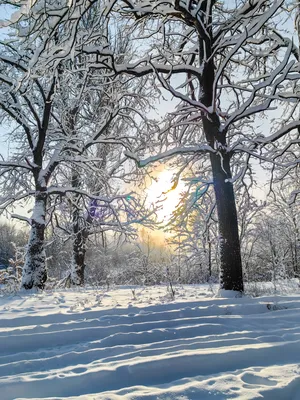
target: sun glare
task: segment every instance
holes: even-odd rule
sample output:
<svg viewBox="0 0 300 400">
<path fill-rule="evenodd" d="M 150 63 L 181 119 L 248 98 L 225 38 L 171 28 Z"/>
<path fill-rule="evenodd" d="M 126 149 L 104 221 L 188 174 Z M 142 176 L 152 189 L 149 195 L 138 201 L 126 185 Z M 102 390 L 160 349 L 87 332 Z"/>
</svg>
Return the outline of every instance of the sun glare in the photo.
<svg viewBox="0 0 300 400">
<path fill-rule="evenodd" d="M 168 222 L 180 199 L 180 194 L 183 188 L 183 183 L 179 182 L 176 188 L 172 189 L 173 184 L 172 180 L 174 173 L 169 170 L 164 170 L 158 173 L 156 177 L 152 181 L 150 185 L 147 190 L 147 195 L 148 203 L 157 206 L 161 206 L 160 210 L 158 210 L 157 214 L 159 221 Z"/>
</svg>

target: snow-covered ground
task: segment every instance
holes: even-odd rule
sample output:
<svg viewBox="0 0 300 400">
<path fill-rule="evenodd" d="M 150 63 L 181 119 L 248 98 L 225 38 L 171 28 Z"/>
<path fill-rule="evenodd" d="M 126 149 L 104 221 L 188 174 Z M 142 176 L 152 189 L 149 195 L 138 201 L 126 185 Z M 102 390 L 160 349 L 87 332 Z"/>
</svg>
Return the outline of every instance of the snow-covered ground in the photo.
<svg viewBox="0 0 300 400">
<path fill-rule="evenodd" d="M 46 292 L 27 295 L 7 296 L 0 298 L 0 400 L 34 398 L 69 399 L 161 399 L 202 400 L 245 399 L 300 400 L 300 293 L 254 298 L 229 298 L 215 297 L 207 286 L 184 286 L 176 289 L 175 301 L 172 301 L 165 287 L 131 289 L 127 287 L 106 291 L 93 289 Z"/>
</svg>

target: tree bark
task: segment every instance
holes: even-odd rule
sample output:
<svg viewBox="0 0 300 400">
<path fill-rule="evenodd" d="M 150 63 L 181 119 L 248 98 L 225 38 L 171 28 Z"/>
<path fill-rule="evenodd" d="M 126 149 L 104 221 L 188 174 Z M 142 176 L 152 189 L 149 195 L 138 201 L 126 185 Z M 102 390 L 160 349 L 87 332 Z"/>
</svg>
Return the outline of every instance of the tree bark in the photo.
<svg viewBox="0 0 300 400">
<path fill-rule="evenodd" d="M 35 203 L 31 223 L 31 229 L 25 259 L 22 275 L 22 287 L 26 289 L 38 288 L 42 290 L 47 279 L 46 258 L 44 245 L 45 227 L 46 203 L 47 199 L 46 192 L 38 191 L 35 198 Z"/>
<path fill-rule="evenodd" d="M 212 248 L 211 242 L 210 231 L 210 227 L 208 224 L 207 229 L 207 236 L 206 238 L 208 246 L 208 270 L 209 280 L 212 276 L 212 251 L 211 246 Z"/>
<path fill-rule="evenodd" d="M 297 222 L 296 216 L 293 210 L 291 210 L 292 214 L 292 219 L 294 227 L 295 235 L 295 240 L 293 244 L 294 249 L 293 266 L 294 277 L 298 278 L 299 277 L 298 266 L 298 257 L 299 241 L 300 243 L 299 236 L 299 230 Z M 293 255 L 293 250 L 292 253 Z"/>
<path fill-rule="evenodd" d="M 73 237 L 73 247 L 71 267 L 71 284 L 74 285 L 83 286 L 84 284 L 85 261 L 87 232 L 87 228 L 85 225 L 84 217 L 81 215 L 82 211 L 80 205 L 80 196 L 74 193 L 74 200 L 72 205 L 73 211 L 72 209 Z M 72 175 L 72 187 L 76 188 L 80 188 L 81 181 L 80 176 L 76 168 L 73 168 Z"/>
<path fill-rule="evenodd" d="M 223 154 L 211 154 L 210 158 L 211 162 L 213 175 L 215 196 L 216 198 L 219 227 L 220 249 L 220 259 L 221 263 L 220 280 L 220 285 L 221 289 L 238 291 L 242 292 L 244 289 L 243 283 L 242 266 L 237 215 L 235 198 L 232 181 L 230 181 L 231 177 L 230 166 L 230 158 L 227 152 Z"/>
<path fill-rule="evenodd" d="M 83 286 L 84 284 L 85 261 L 86 247 L 86 238 L 84 234 L 84 229 L 80 229 L 77 222 L 73 227 L 73 231 L 75 238 L 73 244 L 73 258 L 71 268 L 71 283 L 74 285 Z"/>
<path fill-rule="evenodd" d="M 226 132 L 222 132 L 220 118 L 216 111 L 207 115 L 203 112 L 202 117 L 203 129 L 208 144 L 217 151 L 210 154 L 210 159 L 212 170 L 218 217 L 220 244 L 220 288 L 226 290 L 231 290 L 243 292 L 244 288 L 243 281 L 242 266 L 237 214 L 234 190 L 231 180 L 232 176 L 230 166 L 230 160 L 231 156 L 227 149 L 227 145 Z M 211 41 L 202 41 L 200 48 L 200 58 L 209 60 L 204 65 L 200 85 L 202 90 L 200 100 L 208 107 L 217 107 L 213 103 L 213 99 L 215 75 L 215 68 Z"/>
</svg>

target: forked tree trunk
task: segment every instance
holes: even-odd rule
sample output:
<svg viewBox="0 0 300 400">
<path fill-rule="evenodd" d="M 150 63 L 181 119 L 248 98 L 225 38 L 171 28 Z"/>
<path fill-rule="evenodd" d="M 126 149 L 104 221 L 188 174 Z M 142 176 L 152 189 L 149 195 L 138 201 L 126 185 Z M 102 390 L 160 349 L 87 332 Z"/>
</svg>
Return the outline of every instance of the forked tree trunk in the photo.
<svg viewBox="0 0 300 400">
<path fill-rule="evenodd" d="M 22 287 L 26 289 L 38 288 L 42 290 L 47 279 L 46 258 L 45 250 L 44 246 L 45 228 L 46 202 L 46 193 L 41 191 L 36 194 L 35 203 L 33 211 L 30 234 L 28 243 L 22 275 Z"/>
<path fill-rule="evenodd" d="M 228 153 L 222 155 L 216 154 L 210 156 L 212 168 L 217 209 L 219 225 L 220 249 L 221 272 L 220 273 L 220 285 L 221 289 L 238 291 L 242 292 L 244 290 L 243 281 L 241 256 L 237 214 L 233 185 L 231 181 L 230 160 Z"/>
</svg>

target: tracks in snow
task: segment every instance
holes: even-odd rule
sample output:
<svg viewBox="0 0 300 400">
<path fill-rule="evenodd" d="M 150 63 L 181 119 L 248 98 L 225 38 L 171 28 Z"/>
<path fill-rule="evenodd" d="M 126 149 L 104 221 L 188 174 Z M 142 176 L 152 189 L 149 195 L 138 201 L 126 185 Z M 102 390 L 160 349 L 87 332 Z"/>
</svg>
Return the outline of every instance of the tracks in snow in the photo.
<svg viewBox="0 0 300 400">
<path fill-rule="evenodd" d="M 300 297 L 276 297 L 276 312 L 266 305 L 274 303 L 274 298 L 268 297 L 257 299 L 244 298 L 238 299 L 203 299 L 196 302 L 184 302 L 144 307 L 116 308 L 91 310 L 74 313 L 27 316 L 0 320 L 0 391 L 2 400 L 9 400 L 17 398 L 60 398 L 93 395 L 100 399 L 127 398 L 162 398 L 169 388 L 184 388 L 198 387 L 198 399 L 209 398 L 210 392 L 215 400 L 217 391 L 204 389 L 211 382 L 216 382 L 229 373 L 246 388 L 262 388 L 270 391 L 270 386 L 277 387 L 278 380 L 264 378 L 257 372 L 278 365 L 297 365 L 300 361 L 300 324 L 296 324 L 300 316 Z M 240 392 L 231 390 L 229 398 L 234 398 L 234 392 L 238 397 Z M 227 398 L 223 391 L 221 399 Z M 191 393 L 187 399 L 193 398 Z"/>
</svg>

